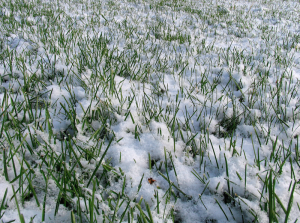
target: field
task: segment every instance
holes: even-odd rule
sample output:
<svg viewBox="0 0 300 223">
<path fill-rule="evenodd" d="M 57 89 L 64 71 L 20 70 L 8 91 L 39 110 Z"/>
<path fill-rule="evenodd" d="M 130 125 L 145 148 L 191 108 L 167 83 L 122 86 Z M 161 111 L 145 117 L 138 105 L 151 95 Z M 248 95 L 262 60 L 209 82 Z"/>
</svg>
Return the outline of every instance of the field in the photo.
<svg viewBox="0 0 300 223">
<path fill-rule="evenodd" d="M 48 0 L 0 0 L 0 222 L 69 222 L 168 222 L 185 223 L 259 222 L 296 222 L 300 217 L 300 7 L 300 1 L 266 0 L 211 0 Z"/>
</svg>

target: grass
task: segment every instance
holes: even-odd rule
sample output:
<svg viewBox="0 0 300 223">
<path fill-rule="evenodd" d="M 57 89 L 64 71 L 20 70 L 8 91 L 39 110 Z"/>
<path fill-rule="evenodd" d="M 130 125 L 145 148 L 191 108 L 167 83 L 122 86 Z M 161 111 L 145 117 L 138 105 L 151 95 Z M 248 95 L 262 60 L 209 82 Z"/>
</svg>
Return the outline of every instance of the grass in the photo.
<svg viewBox="0 0 300 223">
<path fill-rule="evenodd" d="M 272 222 L 295 222 L 299 213 L 299 123 L 300 119 L 299 98 L 300 83 L 294 71 L 298 68 L 299 40 L 295 25 L 299 23 L 299 2 L 264 1 L 239 3 L 235 1 L 215 4 L 209 1 L 196 2 L 192 1 L 127 1 L 123 2 L 107 1 L 86 1 L 76 0 L 55 2 L 10 0 L 0 2 L 0 110 L 0 164 L 2 179 L 12 185 L 12 195 L 7 188 L 1 199 L 0 219 L 4 219 L 12 206 L 16 208 L 18 216 L 11 220 L 25 221 L 24 213 L 29 202 L 41 215 L 41 221 L 48 221 L 48 213 L 52 207 L 55 216 L 59 216 L 62 208 L 68 212 L 68 218 L 72 222 L 154 222 L 159 221 L 183 222 L 185 203 L 194 203 L 202 212 L 212 205 L 230 222 L 259 222 L 266 217 Z M 118 151 L 118 156 L 114 158 L 114 152 L 118 147 L 124 145 L 132 136 L 139 147 L 141 155 L 145 151 L 146 166 L 139 179 L 133 179 L 125 164 L 129 160 L 125 150 Z M 151 198 L 143 197 L 147 177 L 148 173 L 158 181 Z M 149 134 L 164 146 L 160 151 L 147 150 L 144 144 Z M 183 179 L 181 169 L 184 165 L 189 171 L 198 189 L 190 189 Z M 208 214 L 197 221 L 214 222 L 218 221 L 212 214 Z M 119 11 L 125 14 L 123 19 L 118 18 Z M 123 122 L 127 130 L 117 128 Z M 133 156 L 134 165 L 141 165 Z M 138 12 L 143 12 L 145 17 L 139 17 Z M 256 18 L 265 24 L 256 24 Z M 279 18 L 285 19 L 287 23 L 281 23 Z M 291 14 L 286 11 L 296 8 Z M 154 123 L 161 123 L 157 129 Z M 31 216 L 31 221 L 39 217 Z M 241 161 L 237 167 L 237 159 Z"/>
</svg>

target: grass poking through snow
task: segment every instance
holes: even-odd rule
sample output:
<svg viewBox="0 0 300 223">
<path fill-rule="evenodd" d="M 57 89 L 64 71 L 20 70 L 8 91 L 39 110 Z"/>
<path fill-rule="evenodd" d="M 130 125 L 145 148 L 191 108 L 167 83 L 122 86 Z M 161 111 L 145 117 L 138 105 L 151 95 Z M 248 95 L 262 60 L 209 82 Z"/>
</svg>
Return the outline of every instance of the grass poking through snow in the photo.
<svg viewBox="0 0 300 223">
<path fill-rule="evenodd" d="M 198 1 L 132 0 L 116 1 L 106 0 L 34 1 L 10 0 L 0 1 L 0 220 L 5 222 L 211 222 L 297 222 L 300 215 L 299 176 L 300 94 L 300 47 L 299 20 L 300 4 L 296 1 Z"/>
</svg>

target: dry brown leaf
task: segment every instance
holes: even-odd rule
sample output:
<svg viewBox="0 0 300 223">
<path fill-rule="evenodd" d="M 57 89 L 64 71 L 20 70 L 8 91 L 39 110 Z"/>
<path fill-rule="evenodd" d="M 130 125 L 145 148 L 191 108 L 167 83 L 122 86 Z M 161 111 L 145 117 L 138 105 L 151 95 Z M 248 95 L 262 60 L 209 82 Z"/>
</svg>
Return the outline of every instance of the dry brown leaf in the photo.
<svg viewBox="0 0 300 223">
<path fill-rule="evenodd" d="M 148 182 L 151 184 L 152 184 L 157 180 L 155 180 L 152 178 L 148 178 Z"/>
</svg>

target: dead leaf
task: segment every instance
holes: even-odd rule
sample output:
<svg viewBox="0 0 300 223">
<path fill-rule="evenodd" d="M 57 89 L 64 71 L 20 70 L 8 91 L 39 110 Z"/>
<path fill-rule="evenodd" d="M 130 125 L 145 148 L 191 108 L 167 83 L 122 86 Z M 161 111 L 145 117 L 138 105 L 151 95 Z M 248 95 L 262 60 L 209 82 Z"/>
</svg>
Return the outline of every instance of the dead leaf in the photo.
<svg viewBox="0 0 300 223">
<path fill-rule="evenodd" d="M 157 180 L 155 180 L 152 178 L 148 178 L 148 182 L 151 184 L 152 184 Z"/>
</svg>

